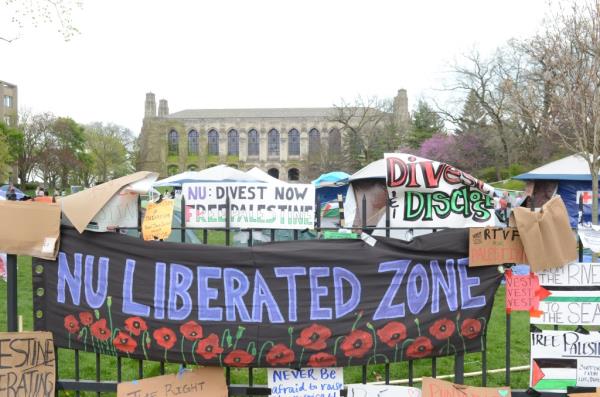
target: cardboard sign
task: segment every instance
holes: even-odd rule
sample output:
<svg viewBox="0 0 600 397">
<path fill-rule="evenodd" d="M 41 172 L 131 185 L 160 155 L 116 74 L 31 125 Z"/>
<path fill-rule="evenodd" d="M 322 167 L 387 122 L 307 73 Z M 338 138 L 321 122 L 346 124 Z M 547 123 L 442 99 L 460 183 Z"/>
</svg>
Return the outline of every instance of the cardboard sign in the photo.
<svg viewBox="0 0 600 397">
<path fill-rule="evenodd" d="M 496 388 L 490 387 L 478 387 L 455 384 L 450 382 L 445 381 L 428 377 L 424 377 L 422 381 L 422 397 L 511 397 L 511 389 L 508 387 L 500 387 Z"/>
<path fill-rule="evenodd" d="M 344 388 L 343 375 L 343 368 L 303 368 L 298 370 L 289 368 L 269 368 L 267 373 L 268 377 L 268 385 L 271 389 L 271 397 L 340 397 L 340 390 Z"/>
<path fill-rule="evenodd" d="M 0 229 L 0 251 L 10 254 L 33 256 L 51 260 L 56 258 L 60 233 L 60 206 L 56 204 L 39 203 L 28 201 L 23 202 L 17 201 L 0 201 L 0 218 L 5 226 Z"/>
<path fill-rule="evenodd" d="M 389 385 L 354 384 L 347 384 L 347 397 L 421 397 L 421 390 L 417 388 L 412 387 Z"/>
<path fill-rule="evenodd" d="M 539 391 L 550 392 L 565 392 L 568 387 L 576 386 L 587 387 L 600 386 L 600 362 L 597 346 L 600 346 L 600 332 L 592 331 L 588 335 L 570 331 L 543 331 L 531 333 L 531 355 L 530 386 Z"/>
<path fill-rule="evenodd" d="M 570 226 L 567 210 L 561 198 L 556 195 L 544 204 L 541 211 L 531 211 L 527 208 L 521 207 L 514 208 L 513 212 L 519 232 L 531 269 L 535 272 L 550 268 L 561 267 L 566 264 L 577 260 L 577 242 L 574 234 Z"/>
<path fill-rule="evenodd" d="M 506 312 L 509 313 L 512 311 L 528 311 L 535 316 L 539 315 L 538 309 L 540 300 L 546 298 L 549 294 L 547 290 L 541 287 L 537 275 L 532 273 L 521 275 L 515 275 L 510 269 L 505 272 L 506 286 Z"/>
<path fill-rule="evenodd" d="M 390 213 L 390 226 L 402 228 L 456 228 L 490 226 L 502 225 L 496 214 L 493 196 L 495 191 L 493 187 L 450 165 L 404 153 L 385 153 L 386 169 L 386 185 L 391 208 Z"/>
<path fill-rule="evenodd" d="M 488 227 L 484 228 L 470 228 L 469 255 L 469 266 L 498 265 L 508 263 L 526 264 L 527 260 L 521 240 L 517 229 L 511 227 L 503 228 Z"/>
<path fill-rule="evenodd" d="M 595 392 L 587 392 L 579 393 L 577 392 L 568 394 L 569 397 L 600 397 L 600 387 L 598 387 Z"/>
<path fill-rule="evenodd" d="M 127 190 L 137 193 L 147 192 L 151 185 L 158 177 L 158 173 L 145 171 L 141 171 L 130 175 L 115 179 L 65 197 L 61 198 L 60 202 L 63 212 L 79 233 L 82 233 L 93 219 L 117 193 L 121 192 L 123 188 L 129 187 Z M 125 226 L 117 224 L 112 226 Z"/>
<path fill-rule="evenodd" d="M 546 292 L 545 296 L 541 296 L 537 314 L 532 314 L 529 321 L 534 324 L 575 325 L 600 325 L 600 263 L 582 263 L 574 262 L 560 268 L 551 269 L 537 273 L 541 285 Z"/>
<path fill-rule="evenodd" d="M 8 333 L 2 332 L 0 336 L 0 382 L 0 396 L 23 397 L 33 396 L 46 397 L 53 397 L 55 392 L 55 355 L 52 334 L 48 332 L 34 332 Z"/>
<path fill-rule="evenodd" d="M 315 187 L 311 184 L 296 184 L 282 185 L 248 182 L 238 182 L 234 183 L 183 183 L 183 193 L 186 205 L 186 222 L 188 226 L 197 227 L 226 227 L 226 198 L 230 199 L 230 227 L 240 228 L 314 229 L 315 209 Z"/>
<path fill-rule="evenodd" d="M 144 240 L 162 240 L 166 239 L 170 236 L 173 216 L 174 200 L 167 199 L 169 200 L 164 200 L 159 203 L 150 202 L 147 207 L 142 225 L 142 232 Z"/>
<path fill-rule="evenodd" d="M 138 223 L 138 193 L 123 190 L 114 195 L 99 211 L 91 220 L 86 227 L 85 230 L 97 232 L 105 232 L 113 230 L 118 227 L 127 228 L 137 227 Z"/>
<path fill-rule="evenodd" d="M 168 396 L 191 397 L 227 397 L 228 391 L 223 368 L 213 367 L 205 367 L 192 370 L 183 370 L 176 374 L 166 375 L 148 378 L 141 380 L 132 382 L 120 383 L 117 386 L 117 397 L 170 397 Z"/>
</svg>

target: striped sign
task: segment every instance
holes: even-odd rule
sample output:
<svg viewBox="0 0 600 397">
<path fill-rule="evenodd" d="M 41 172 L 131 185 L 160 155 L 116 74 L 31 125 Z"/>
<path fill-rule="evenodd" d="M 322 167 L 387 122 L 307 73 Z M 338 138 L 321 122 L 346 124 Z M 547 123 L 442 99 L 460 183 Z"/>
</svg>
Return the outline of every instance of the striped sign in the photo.
<svg viewBox="0 0 600 397">
<path fill-rule="evenodd" d="M 532 324 L 575 325 L 600 325 L 600 263 L 580 263 L 574 262 L 562 267 L 536 273 L 539 279 L 540 284 L 547 292 L 545 297 L 541 299 L 537 311 L 531 315 L 530 320 Z"/>
<path fill-rule="evenodd" d="M 531 333 L 531 357 L 530 386 L 538 391 L 549 392 L 564 392 L 569 386 L 580 386 L 585 387 L 600 386 L 600 332 L 594 331 L 588 335 L 569 331 L 543 331 L 541 332 Z"/>
</svg>

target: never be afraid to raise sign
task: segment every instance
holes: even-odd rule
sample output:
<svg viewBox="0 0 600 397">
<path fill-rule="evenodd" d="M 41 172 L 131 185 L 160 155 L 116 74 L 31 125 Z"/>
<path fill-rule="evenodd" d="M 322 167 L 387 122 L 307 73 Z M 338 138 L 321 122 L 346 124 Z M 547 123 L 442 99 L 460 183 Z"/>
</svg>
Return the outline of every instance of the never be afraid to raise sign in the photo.
<svg viewBox="0 0 600 397">
<path fill-rule="evenodd" d="M 150 243 L 118 234 L 80 235 L 70 229 L 62 229 L 61 248 L 57 262 L 34 260 L 34 289 L 43 288 L 44 294 L 35 298 L 34 306 L 44 314 L 36 320 L 36 328 L 53 331 L 58 346 L 174 362 L 235 366 L 317 367 L 403 360 L 480 350 L 500 276 L 496 268 L 468 268 L 468 230 L 450 230 L 416 238 L 410 243 L 382 238 L 372 247 L 359 239 L 281 242 L 249 248 L 198 246 L 161 242 Z"/>
</svg>

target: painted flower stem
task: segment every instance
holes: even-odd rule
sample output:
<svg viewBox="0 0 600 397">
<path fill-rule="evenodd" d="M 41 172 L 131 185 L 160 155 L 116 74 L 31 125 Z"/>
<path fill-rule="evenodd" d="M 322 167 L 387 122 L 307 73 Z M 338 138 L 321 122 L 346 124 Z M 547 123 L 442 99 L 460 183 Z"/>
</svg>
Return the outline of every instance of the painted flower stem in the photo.
<svg viewBox="0 0 600 397">
<path fill-rule="evenodd" d="M 198 342 L 198 339 L 197 339 L 193 342 L 192 347 L 192 357 L 195 364 L 195 365 L 199 365 L 198 364 L 195 354 L 196 346 Z"/>
<path fill-rule="evenodd" d="M 185 339 L 183 336 L 181 339 L 181 352 L 182 358 L 184 363 L 186 363 L 186 360 L 184 350 L 184 343 Z"/>
</svg>

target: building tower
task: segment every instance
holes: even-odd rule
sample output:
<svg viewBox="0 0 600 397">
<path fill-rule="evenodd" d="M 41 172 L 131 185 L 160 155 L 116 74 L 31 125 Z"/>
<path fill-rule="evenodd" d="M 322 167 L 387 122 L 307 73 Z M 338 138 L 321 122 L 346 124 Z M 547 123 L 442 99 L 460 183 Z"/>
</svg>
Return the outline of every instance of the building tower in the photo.
<svg viewBox="0 0 600 397">
<path fill-rule="evenodd" d="M 145 109 L 145 118 L 152 118 L 156 117 L 156 109 L 155 94 L 151 92 L 147 93 L 146 92 Z"/>
<path fill-rule="evenodd" d="M 168 103 L 166 99 L 162 99 L 159 101 L 158 116 L 159 117 L 165 117 L 169 115 L 169 112 Z"/>
</svg>

